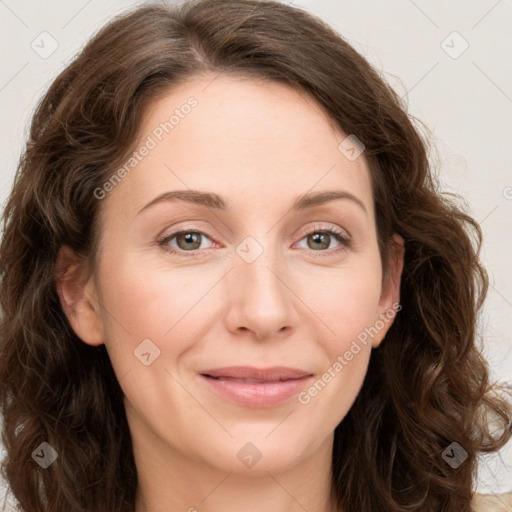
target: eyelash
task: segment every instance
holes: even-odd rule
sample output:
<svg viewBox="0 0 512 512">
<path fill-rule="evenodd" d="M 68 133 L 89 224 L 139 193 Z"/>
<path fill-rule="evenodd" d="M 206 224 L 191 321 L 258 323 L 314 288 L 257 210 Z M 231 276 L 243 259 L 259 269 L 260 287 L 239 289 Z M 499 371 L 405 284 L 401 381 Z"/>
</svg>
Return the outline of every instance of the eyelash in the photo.
<svg viewBox="0 0 512 512">
<path fill-rule="evenodd" d="M 315 227 L 314 229 L 306 233 L 300 240 L 302 240 L 309 235 L 316 233 L 327 234 L 332 236 L 341 244 L 338 248 L 327 250 L 321 250 L 317 251 L 311 250 L 311 252 L 321 254 L 314 254 L 314 257 L 320 257 L 331 256 L 333 255 L 351 248 L 351 239 L 343 232 L 335 228 L 327 228 Z M 158 239 L 157 244 L 165 251 L 171 254 L 187 255 L 184 257 L 202 257 L 201 250 L 197 249 L 190 251 L 170 249 L 167 243 L 178 235 L 186 233 L 194 233 L 204 236 L 213 241 L 207 234 L 201 231 L 193 229 L 181 229 L 165 235 Z"/>
</svg>

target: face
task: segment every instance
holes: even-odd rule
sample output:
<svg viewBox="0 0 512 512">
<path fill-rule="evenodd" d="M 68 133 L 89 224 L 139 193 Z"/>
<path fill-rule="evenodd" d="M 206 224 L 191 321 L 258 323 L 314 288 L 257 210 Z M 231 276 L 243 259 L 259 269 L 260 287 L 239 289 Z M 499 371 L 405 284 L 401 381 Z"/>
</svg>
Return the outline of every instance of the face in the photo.
<svg viewBox="0 0 512 512">
<path fill-rule="evenodd" d="M 348 135 L 333 128 L 319 104 L 285 85 L 224 76 L 191 79 L 153 103 L 143 119 L 137 159 L 114 188 L 100 194 L 102 230 L 99 264 L 95 276 L 85 284 L 83 300 L 63 284 L 60 295 L 75 331 L 87 344 L 105 344 L 125 396 L 125 404 L 136 453 L 154 450 L 228 471 L 249 471 L 249 457 L 260 458 L 251 470 L 276 471 L 298 464 L 332 442 L 333 431 L 348 412 L 362 385 L 372 349 L 381 341 L 392 322 L 401 268 L 384 281 L 378 246 L 369 170 L 363 153 L 358 157 L 338 147 Z"/>
</svg>

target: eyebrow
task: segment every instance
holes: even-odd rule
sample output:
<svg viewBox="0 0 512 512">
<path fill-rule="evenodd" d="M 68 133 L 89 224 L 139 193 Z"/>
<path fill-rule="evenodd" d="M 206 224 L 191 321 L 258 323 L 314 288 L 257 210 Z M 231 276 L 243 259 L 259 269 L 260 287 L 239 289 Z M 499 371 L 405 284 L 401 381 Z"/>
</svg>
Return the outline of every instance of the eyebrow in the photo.
<svg viewBox="0 0 512 512">
<path fill-rule="evenodd" d="M 217 194 L 198 191 L 189 189 L 166 192 L 156 197 L 139 210 L 137 215 L 159 203 L 179 200 L 219 210 L 227 210 L 227 204 L 225 200 Z M 341 190 L 329 190 L 325 191 L 312 193 L 307 193 L 298 197 L 292 205 L 292 210 L 301 210 L 325 204 L 334 200 L 343 199 L 348 200 L 359 206 L 367 214 L 367 209 L 362 201 L 350 192 Z"/>
</svg>

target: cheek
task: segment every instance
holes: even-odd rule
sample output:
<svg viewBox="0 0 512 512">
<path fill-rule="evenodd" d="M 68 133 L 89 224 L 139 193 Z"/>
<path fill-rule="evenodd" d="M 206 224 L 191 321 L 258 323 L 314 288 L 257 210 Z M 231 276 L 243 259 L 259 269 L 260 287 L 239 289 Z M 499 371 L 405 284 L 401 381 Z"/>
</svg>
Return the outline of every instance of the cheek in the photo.
<svg viewBox="0 0 512 512">
<path fill-rule="evenodd" d="M 305 390 L 302 403 L 316 402 L 314 407 L 325 407 L 329 410 L 336 411 L 336 421 L 340 421 L 350 408 L 360 389 L 366 373 L 372 348 L 372 334 L 379 321 L 379 302 L 381 291 L 381 272 L 379 264 L 372 259 L 364 264 L 351 266 L 323 276 L 317 275 L 315 279 L 306 280 L 302 289 L 304 300 L 320 320 L 317 325 L 323 335 L 318 335 L 316 339 L 322 350 L 322 372 L 310 388 Z"/>
<path fill-rule="evenodd" d="M 105 260 L 102 271 L 103 283 L 101 296 L 104 306 L 105 342 L 114 365 L 133 366 L 134 352 L 143 340 L 150 339 L 166 358 L 172 359 L 187 348 L 184 344 L 191 343 L 196 338 L 191 320 L 200 328 L 196 314 L 201 298 L 207 294 L 212 285 L 212 280 L 200 273 L 168 268 L 148 268 L 130 256 L 122 256 L 111 261 Z M 188 336 L 178 336 L 188 326 Z"/>
<path fill-rule="evenodd" d="M 371 329 L 379 319 L 378 306 L 380 295 L 380 274 L 377 267 L 373 272 L 368 266 L 366 272 L 360 273 L 354 268 L 350 271 L 338 273 L 336 277 L 330 280 L 325 292 L 318 294 L 318 288 L 310 288 L 310 292 L 305 299 L 322 322 L 319 328 L 325 335 L 316 337 L 317 348 L 321 348 L 321 371 L 311 385 L 298 395 L 298 402 L 304 406 L 309 418 L 322 418 L 322 425 L 317 428 L 333 429 L 343 420 L 353 404 L 361 388 L 367 371 L 372 349 Z"/>
<path fill-rule="evenodd" d="M 306 278 L 301 278 L 301 296 L 306 304 L 311 308 L 322 321 L 323 330 L 330 354 L 335 350 L 341 350 L 362 332 L 373 325 L 378 318 L 379 304 L 381 292 L 381 275 L 380 266 L 373 261 L 359 261 L 357 265 L 352 265 Z"/>
<path fill-rule="evenodd" d="M 105 317 L 105 344 L 113 367 L 126 399 L 125 406 L 131 412 L 130 421 L 139 421 L 138 416 L 161 425 L 161 432 L 174 432 L 181 436 L 185 435 L 179 425 L 186 423 L 191 428 L 186 418 L 190 407 L 194 407 L 189 395 L 179 383 L 182 379 L 179 366 L 183 358 L 207 337 L 211 322 L 205 315 L 205 309 L 212 304 L 208 292 L 219 278 L 213 275 L 176 268 L 147 266 L 134 256 L 120 256 L 104 263 L 103 272 L 105 286 L 102 287 L 102 300 L 108 311 Z M 178 410 L 186 419 L 181 423 L 172 416 Z M 201 411 L 189 412 L 193 417 L 201 415 Z M 159 412 L 155 418 L 155 411 Z"/>
</svg>

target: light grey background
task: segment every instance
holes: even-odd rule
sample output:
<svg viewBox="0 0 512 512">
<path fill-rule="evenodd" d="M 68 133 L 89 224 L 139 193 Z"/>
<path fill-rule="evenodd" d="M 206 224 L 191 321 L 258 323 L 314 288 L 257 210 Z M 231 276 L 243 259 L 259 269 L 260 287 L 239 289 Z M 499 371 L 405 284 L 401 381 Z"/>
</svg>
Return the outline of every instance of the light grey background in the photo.
<svg viewBox="0 0 512 512">
<path fill-rule="evenodd" d="M 375 65 L 402 96 L 407 95 L 410 113 L 424 122 L 432 131 L 438 151 L 440 177 L 445 189 L 459 193 L 467 200 L 471 213 L 481 224 L 485 236 L 482 258 L 491 275 L 491 285 L 482 320 L 484 339 L 484 353 L 491 366 L 493 379 L 512 383 L 512 172 L 509 154 L 512 144 L 512 37 L 512 0 L 431 1 L 423 0 L 395 0 L 384 2 L 376 0 L 296 0 L 290 3 L 315 13 L 332 25 Z M 112 16 L 137 3 L 118 0 L 48 0 L 44 2 L 0 0 L 0 46 L 1 50 L 0 85 L 0 149 L 2 157 L 0 171 L 0 205 L 4 205 L 12 184 L 16 166 L 34 106 L 53 79 L 92 34 Z M 482 458 L 477 491 L 483 493 L 512 491 L 512 442 L 499 455 Z M 43 54 L 52 50 L 53 38 L 58 48 L 49 57 Z"/>
</svg>

